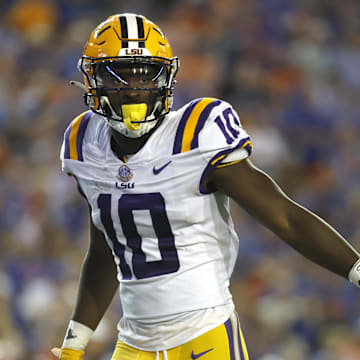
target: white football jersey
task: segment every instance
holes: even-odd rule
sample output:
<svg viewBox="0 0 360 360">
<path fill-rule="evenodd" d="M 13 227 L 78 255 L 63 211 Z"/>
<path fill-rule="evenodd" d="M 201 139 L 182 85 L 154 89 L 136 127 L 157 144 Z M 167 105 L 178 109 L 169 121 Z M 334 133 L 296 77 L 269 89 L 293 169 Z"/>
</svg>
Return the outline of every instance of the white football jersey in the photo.
<svg viewBox="0 0 360 360">
<path fill-rule="evenodd" d="M 131 345 L 147 350 L 153 350 L 161 345 L 150 341 L 153 334 L 149 331 L 149 339 L 136 340 L 128 336 L 121 337 L 121 330 L 128 331 L 129 325 L 126 321 L 146 324 L 159 322 L 163 319 L 174 319 L 190 312 L 195 315 L 197 311 L 232 304 L 231 295 L 229 291 L 229 280 L 237 257 L 238 241 L 229 212 L 229 199 L 225 194 L 205 188 L 204 183 L 211 170 L 246 158 L 251 152 L 252 146 L 248 135 L 241 125 L 237 114 L 227 102 L 211 98 L 201 98 L 193 101 L 177 111 L 169 113 L 140 150 L 122 161 L 112 151 L 110 142 L 111 136 L 110 129 L 106 119 L 90 111 L 78 116 L 66 130 L 61 155 L 63 171 L 76 176 L 80 190 L 91 206 L 93 222 L 105 235 L 117 265 L 124 319 L 120 323 L 120 338 Z M 166 343 L 164 337 L 170 331 L 164 331 L 164 336 L 159 341 L 173 347 L 190 338 L 191 326 L 181 321 L 183 328 L 176 330 L 183 335 Z"/>
</svg>

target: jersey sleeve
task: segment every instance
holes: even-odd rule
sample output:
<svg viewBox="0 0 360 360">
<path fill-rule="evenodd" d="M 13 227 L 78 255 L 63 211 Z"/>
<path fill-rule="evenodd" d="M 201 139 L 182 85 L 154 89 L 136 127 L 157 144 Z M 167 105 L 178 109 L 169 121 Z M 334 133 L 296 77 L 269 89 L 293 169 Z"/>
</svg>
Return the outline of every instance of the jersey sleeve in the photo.
<svg viewBox="0 0 360 360">
<path fill-rule="evenodd" d="M 74 177 L 76 181 L 79 193 L 85 198 L 87 198 L 81 186 L 79 178 L 83 178 L 87 167 L 81 166 L 84 162 L 84 139 L 88 126 L 91 115 L 91 111 L 87 111 L 76 117 L 68 126 L 64 134 L 64 139 L 61 147 L 60 158 L 62 166 L 62 171 Z"/>
<path fill-rule="evenodd" d="M 84 162 L 84 156 L 83 151 L 84 139 L 91 115 L 90 110 L 81 114 L 74 119 L 70 124 L 66 130 L 64 134 L 64 138 L 63 143 L 61 149 L 60 157 L 62 164 L 62 170 L 67 173 L 74 175 L 74 170 L 71 165 L 72 161 L 80 162 Z"/>
<path fill-rule="evenodd" d="M 242 126 L 238 115 L 231 105 L 224 101 L 214 99 L 213 103 L 217 104 L 207 117 L 199 136 L 199 151 L 207 164 L 200 180 L 200 190 L 203 194 L 210 192 L 204 188 L 204 182 L 214 168 L 218 168 L 232 165 L 249 157 L 252 151 L 252 142 L 247 132 Z"/>
</svg>

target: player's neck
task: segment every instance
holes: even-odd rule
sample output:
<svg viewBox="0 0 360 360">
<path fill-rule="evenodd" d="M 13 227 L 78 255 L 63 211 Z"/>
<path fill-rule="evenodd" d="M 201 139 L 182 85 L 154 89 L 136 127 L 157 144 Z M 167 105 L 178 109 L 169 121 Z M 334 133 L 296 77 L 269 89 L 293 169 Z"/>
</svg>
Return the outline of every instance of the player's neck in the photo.
<svg viewBox="0 0 360 360">
<path fill-rule="evenodd" d="M 127 155 L 131 155 L 137 153 L 145 144 L 149 138 L 159 125 L 160 125 L 161 121 L 159 121 L 153 129 L 152 129 L 146 134 L 139 138 L 130 138 L 123 135 L 111 128 L 111 137 L 112 135 L 111 147 L 114 153 L 120 158 Z"/>
<path fill-rule="evenodd" d="M 140 138 L 129 138 L 122 135 L 115 130 L 111 129 L 112 140 L 111 145 L 112 149 L 119 158 L 121 158 L 126 155 L 134 154 L 142 148 L 146 142 L 150 134 L 145 135 Z"/>
</svg>

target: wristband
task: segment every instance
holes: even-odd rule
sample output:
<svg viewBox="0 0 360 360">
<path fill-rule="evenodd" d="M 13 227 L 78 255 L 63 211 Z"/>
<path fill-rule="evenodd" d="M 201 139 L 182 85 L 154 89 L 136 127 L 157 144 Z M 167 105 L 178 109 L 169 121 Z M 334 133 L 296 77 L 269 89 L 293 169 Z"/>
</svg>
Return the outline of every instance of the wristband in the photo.
<svg viewBox="0 0 360 360">
<path fill-rule="evenodd" d="M 62 348 L 61 350 L 60 359 L 63 360 L 82 360 L 84 355 L 84 351 L 77 350 L 65 348 Z"/>
<path fill-rule="evenodd" d="M 360 287 L 360 259 L 356 261 L 349 273 L 348 277 L 351 283 L 355 284 L 358 287 Z"/>
<path fill-rule="evenodd" d="M 94 331 L 87 326 L 73 320 L 70 320 L 66 333 L 62 346 L 62 348 L 66 348 L 84 351 Z"/>
</svg>

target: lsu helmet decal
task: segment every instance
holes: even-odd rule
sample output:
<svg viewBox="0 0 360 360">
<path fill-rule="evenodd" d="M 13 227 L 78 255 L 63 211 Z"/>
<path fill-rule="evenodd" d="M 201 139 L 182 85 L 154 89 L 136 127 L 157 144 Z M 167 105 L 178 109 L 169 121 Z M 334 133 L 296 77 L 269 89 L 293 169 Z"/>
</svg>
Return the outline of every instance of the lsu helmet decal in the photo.
<svg viewBox="0 0 360 360">
<path fill-rule="evenodd" d="M 85 101 L 91 110 L 107 118 L 111 127 L 125 136 L 135 138 L 140 137 L 150 131 L 162 117 L 170 111 L 173 103 L 173 90 L 175 83 L 175 77 L 179 67 L 179 59 L 173 56 L 169 42 L 158 26 L 143 16 L 135 14 L 125 13 L 111 16 L 97 26 L 91 34 L 78 65 L 84 77 L 85 89 Z"/>
</svg>

